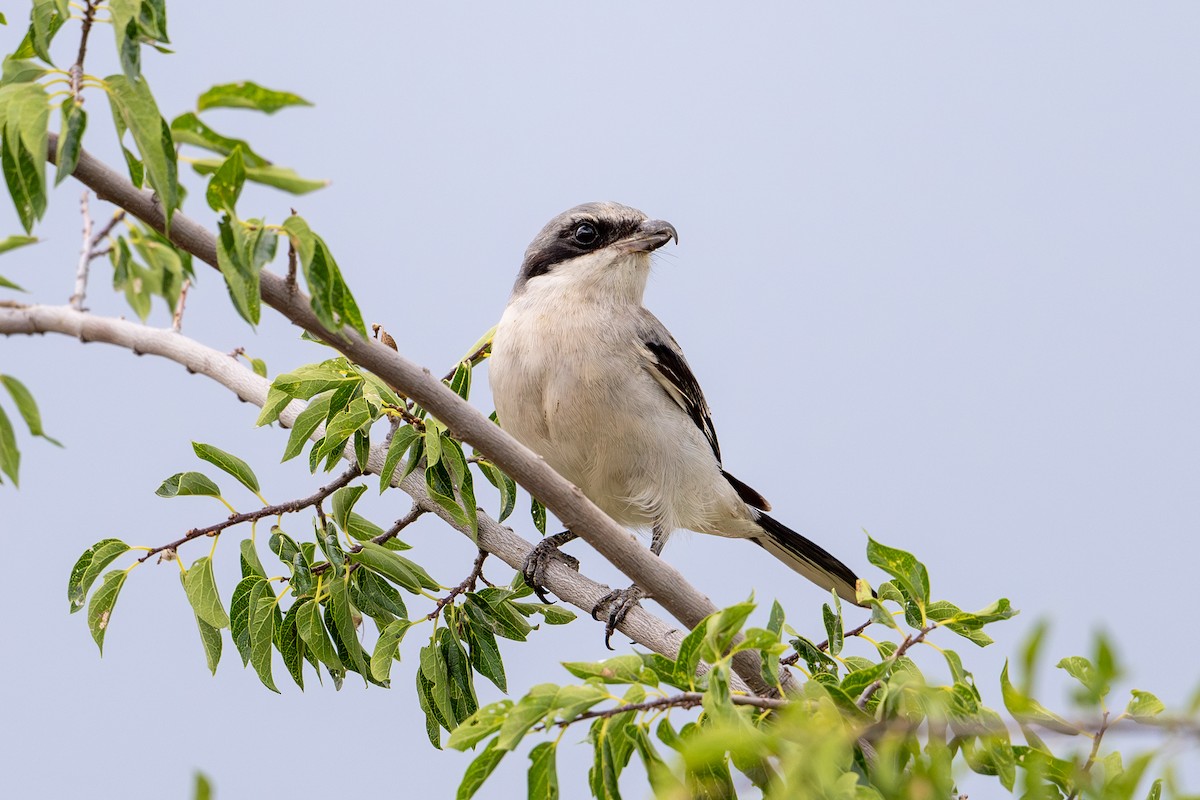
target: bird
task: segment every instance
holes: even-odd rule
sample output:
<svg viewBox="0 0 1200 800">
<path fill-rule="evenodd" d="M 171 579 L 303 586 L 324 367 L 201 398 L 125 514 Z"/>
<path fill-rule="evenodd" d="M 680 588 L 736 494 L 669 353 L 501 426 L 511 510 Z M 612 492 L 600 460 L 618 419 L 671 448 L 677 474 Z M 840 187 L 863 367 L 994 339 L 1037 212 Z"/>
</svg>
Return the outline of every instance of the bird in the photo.
<svg viewBox="0 0 1200 800">
<path fill-rule="evenodd" d="M 653 253 L 679 236 L 674 225 L 615 202 L 592 202 L 573 207 L 550 220 L 527 247 L 515 284 L 492 339 L 488 376 L 500 427 L 538 455 L 620 525 L 652 533 L 650 549 L 658 557 L 672 532 L 681 529 L 752 541 L 815 584 L 857 605 L 856 573 L 824 549 L 767 514 L 772 507 L 760 493 L 725 470 L 709 406 L 680 346 L 662 322 L 642 305 Z M 577 536 L 565 531 L 542 539 L 522 565 L 526 581 L 545 602 L 544 572 L 552 558 L 564 557 L 575 567 L 579 562 L 557 549 Z M 605 645 L 630 609 L 648 595 L 635 584 L 606 595 L 592 611 L 593 618 L 607 617 Z"/>
</svg>

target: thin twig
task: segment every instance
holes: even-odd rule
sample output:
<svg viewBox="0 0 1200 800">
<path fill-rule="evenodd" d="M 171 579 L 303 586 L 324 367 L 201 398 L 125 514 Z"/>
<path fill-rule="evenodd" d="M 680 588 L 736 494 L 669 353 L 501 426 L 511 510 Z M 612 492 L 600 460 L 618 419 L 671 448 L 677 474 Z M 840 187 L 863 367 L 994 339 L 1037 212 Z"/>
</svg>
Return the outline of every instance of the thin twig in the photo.
<svg viewBox="0 0 1200 800">
<path fill-rule="evenodd" d="M 1088 774 L 1095 763 L 1103 736 L 1108 729 L 1110 712 L 1105 709 L 1098 728 L 1094 735 L 1091 750 L 1082 770 L 1083 774 Z M 1078 796 L 1079 792 L 1078 787 L 1068 796 L 1068 800 L 1075 800 Z"/>
<path fill-rule="evenodd" d="M 84 61 L 86 56 L 88 38 L 92 27 L 96 10 L 95 0 L 84 0 L 84 5 L 79 49 L 74 63 L 69 70 L 70 87 L 74 102 L 78 104 L 83 104 L 81 81 L 82 81 Z"/>
<path fill-rule="evenodd" d="M 928 633 L 939 626 L 937 622 L 931 622 L 920 630 L 916 635 L 908 635 L 892 654 L 886 663 L 891 667 L 905 654 L 910 647 L 923 641 Z M 882 680 L 876 680 L 867 686 L 856 701 L 857 708 L 864 709 L 871 698 L 883 684 Z"/>
<path fill-rule="evenodd" d="M 194 539 L 219 533 L 230 527 L 246 522 L 250 522 L 267 517 L 296 512 L 308 507 L 319 506 L 323 500 L 361 475 L 357 465 L 353 465 L 333 481 L 308 497 L 268 506 L 249 512 L 234 514 L 224 521 L 207 527 L 189 530 L 184 536 L 172 542 L 149 550 L 145 555 L 138 559 L 139 563 L 144 562 L 156 554 L 168 550 L 176 550 L 182 545 Z"/>
<path fill-rule="evenodd" d="M 184 313 L 187 295 L 191 285 L 191 278 L 185 280 L 181 288 L 178 300 L 173 315 L 172 329 L 176 332 L 181 332 L 183 312 Z"/>
<path fill-rule="evenodd" d="M 382 545 L 389 540 L 394 538 L 405 528 L 426 512 L 425 509 L 414 503 L 409 512 L 403 517 L 398 520 L 386 531 L 382 534 L 371 539 L 373 543 Z M 352 553 L 362 549 L 360 545 L 352 549 Z"/>
<path fill-rule="evenodd" d="M 74 291 L 69 300 L 70 306 L 78 311 L 84 311 L 83 303 L 85 299 L 88 279 L 89 268 L 93 247 L 91 238 L 92 234 L 93 222 L 89 209 L 89 191 L 85 189 L 82 194 L 80 203 L 83 220 L 83 240 L 77 270 Z"/>
<path fill-rule="evenodd" d="M 458 369 L 458 366 L 465 362 L 472 366 L 486 353 L 489 353 L 493 342 L 489 339 L 473 352 L 458 362 L 452 370 L 441 379 L 445 382 L 451 382 Z M 393 342 L 392 349 L 397 349 Z"/>
<path fill-rule="evenodd" d="M 296 278 L 297 280 L 297 254 L 294 245 L 289 236 L 288 261 L 288 266 L 286 276 L 286 283 L 289 290 L 294 292 L 297 287 Z"/>
<path fill-rule="evenodd" d="M 612 717 L 623 713 L 671 708 L 687 709 L 701 705 L 706 695 L 698 692 L 686 692 L 676 695 L 668 696 L 633 704 L 626 704 L 605 710 L 585 712 L 571 719 L 558 721 L 551 726 L 542 726 L 533 730 L 543 730 L 555 726 L 564 728 L 576 722 L 591 719 Z M 785 699 L 746 695 L 733 695 L 729 698 L 734 705 L 744 705 L 773 710 L 787 706 L 790 702 Z"/>
<path fill-rule="evenodd" d="M 126 211 L 122 209 L 115 213 L 108 223 L 95 234 L 91 241 L 91 248 L 93 253 L 92 258 L 95 258 L 107 253 L 107 249 L 103 251 L 97 251 L 96 247 L 109 236 L 116 226 L 122 222 L 126 216 Z"/>
<path fill-rule="evenodd" d="M 470 574 L 459 584 L 450 590 L 446 596 L 439 598 L 434 609 L 425 618 L 429 620 L 435 620 L 446 605 L 452 603 L 454 599 L 465 592 L 474 591 L 476 584 L 482 577 L 482 566 L 488 555 L 487 551 L 480 548 L 473 564 Z"/>
<path fill-rule="evenodd" d="M 843 633 L 843 637 L 855 636 L 859 636 L 873 621 L 869 619 L 860 626 Z M 795 664 L 799 659 L 799 652 L 794 652 L 778 661 L 782 666 L 790 666 Z M 829 641 L 828 639 L 816 645 L 817 649 L 823 652 L 827 651 L 829 646 Z"/>
</svg>

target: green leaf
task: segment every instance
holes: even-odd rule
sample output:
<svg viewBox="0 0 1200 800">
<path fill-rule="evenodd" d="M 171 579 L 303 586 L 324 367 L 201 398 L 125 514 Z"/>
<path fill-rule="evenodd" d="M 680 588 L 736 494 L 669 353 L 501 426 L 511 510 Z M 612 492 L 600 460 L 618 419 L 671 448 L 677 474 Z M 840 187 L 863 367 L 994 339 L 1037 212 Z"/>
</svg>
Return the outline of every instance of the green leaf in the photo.
<svg viewBox="0 0 1200 800">
<path fill-rule="evenodd" d="M 33 60 L 20 59 L 9 56 L 4 59 L 2 69 L 0 73 L 0 85 L 35 82 L 49 71 Z"/>
<path fill-rule="evenodd" d="M 329 603 L 336 632 L 347 648 L 355 670 L 365 677 L 369 674 L 366 660 L 358 640 L 349 597 L 349 575 L 339 578 L 335 578 L 330 581 L 330 599 Z"/>
<path fill-rule="evenodd" d="M 341 488 L 333 494 L 331 500 L 333 521 L 342 529 L 346 529 L 348 525 L 348 518 L 358 500 L 367 490 L 366 485 L 358 484 Z"/>
<path fill-rule="evenodd" d="M 6 375 L 0 375 L 0 382 L 9 392 L 29 430 L 31 435 L 41 437 L 54 444 L 61 447 L 59 442 L 45 434 L 36 402 L 27 388 L 16 378 Z"/>
<path fill-rule="evenodd" d="M 1156 696 L 1149 692 L 1133 689 L 1132 698 L 1128 704 L 1125 713 L 1134 720 L 1141 722 L 1148 722 L 1165 710 L 1165 706 Z"/>
<path fill-rule="evenodd" d="M 12 479 L 15 485 L 19 485 L 18 481 L 20 454 L 16 444 L 15 434 L 11 423 L 2 407 L 0 407 L 0 469 Z"/>
<path fill-rule="evenodd" d="M 211 673 L 215 675 L 222 652 L 223 644 L 219 629 L 212 626 L 205 622 L 198 614 L 193 614 L 195 619 L 205 653 L 207 665 Z M 186 577 L 181 574 L 181 583 L 186 587 Z"/>
<path fill-rule="evenodd" d="M 359 563 L 382 575 L 396 584 L 416 594 L 422 589 L 440 589 L 440 585 L 430 577 L 422 567 L 386 548 L 373 542 L 362 542 L 362 549 L 348 556 L 352 562 Z"/>
<path fill-rule="evenodd" d="M 231 599 L 229 612 L 231 636 L 242 660 L 244 666 L 248 665 L 251 657 L 251 647 L 249 630 L 250 620 L 250 598 L 255 586 L 261 583 L 265 583 L 265 576 L 250 575 L 243 578 L 236 586 Z"/>
<path fill-rule="evenodd" d="M 243 578 L 251 576 L 267 577 L 265 570 L 257 554 L 255 544 L 252 539 L 243 539 L 240 544 L 240 560 L 241 570 Z"/>
<path fill-rule="evenodd" d="M 111 614 L 123 585 L 127 577 L 127 573 L 123 570 L 112 570 L 106 574 L 100 587 L 93 596 L 88 608 L 88 626 L 102 654 L 105 635 L 110 621 Z"/>
<path fill-rule="evenodd" d="M 330 395 L 325 395 L 311 401 L 307 407 L 297 416 L 290 433 L 289 438 L 282 460 L 286 462 L 300 453 L 318 427 L 324 422 L 329 409 Z"/>
<path fill-rule="evenodd" d="M 601 662 L 562 662 L 562 666 L 574 676 L 584 679 L 595 678 L 606 684 L 631 684 L 641 682 L 644 676 L 643 672 L 644 664 L 640 655 L 630 654 L 611 658 Z"/>
<path fill-rule="evenodd" d="M 64 23 L 67 15 L 60 11 L 56 0 L 34 0 L 31 15 L 30 41 L 36 54 L 47 63 L 53 64 L 49 52 L 50 44 L 54 36 Z"/>
<path fill-rule="evenodd" d="M 323 663 L 332 669 L 338 670 L 345 668 L 326 630 L 318 603 L 308 598 L 304 598 L 296 602 L 296 620 L 298 633 L 310 651 Z"/>
<path fill-rule="evenodd" d="M 246 178 L 246 170 L 241 147 L 235 147 L 226 160 L 215 170 L 207 188 L 206 197 L 208 204 L 214 211 L 227 213 L 231 218 L 236 216 L 236 204 L 242 191 Z"/>
<path fill-rule="evenodd" d="M 297 95 L 287 92 L 268 89 L 249 81 L 212 86 L 197 99 L 197 109 L 201 111 L 218 107 L 249 109 L 271 114 L 283 108 L 291 106 L 311 106 L 312 104 Z"/>
<path fill-rule="evenodd" d="M 253 584 L 248 604 L 249 616 L 250 661 L 263 684 L 273 692 L 280 693 L 273 681 L 272 668 L 272 647 L 275 628 L 279 623 L 280 612 L 270 585 L 266 580 Z"/>
<path fill-rule="evenodd" d="M 531 515 L 534 525 L 541 535 L 545 536 L 546 530 L 546 509 L 537 499 L 531 497 L 531 508 L 530 506 Z"/>
<path fill-rule="evenodd" d="M 434 643 L 421 648 L 419 674 L 424 680 L 423 689 L 430 703 L 430 709 L 442 727 L 451 732 L 457 725 L 457 720 L 453 712 L 450 693 L 450 678 L 446 661 L 440 647 Z"/>
<path fill-rule="evenodd" d="M 734 638 L 756 606 L 751 602 L 743 602 L 724 609 L 706 618 L 705 646 L 702 650 L 702 657 L 713 664 L 722 657 L 729 648 Z"/>
<path fill-rule="evenodd" d="M 237 148 L 241 149 L 245 167 L 266 166 L 270 164 L 268 160 L 256 153 L 246 141 L 221 135 L 208 126 L 194 112 L 187 112 L 173 119 L 170 125 L 174 141 L 178 144 L 187 144 L 203 148 L 217 153 L 223 156 L 228 156 Z"/>
<path fill-rule="evenodd" d="M 303 666 L 306 658 L 305 645 L 299 636 L 296 619 L 297 605 L 293 604 L 283 618 L 282 623 L 278 631 L 278 646 L 289 674 L 300 689 L 304 690 L 303 677 Z"/>
<path fill-rule="evenodd" d="M 325 180 L 304 178 L 292 169 L 271 165 L 254 166 L 244 165 L 242 174 L 245 180 L 279 189 L 294 195 L 303 195 L 329 186 L 331 181 Z M 202 175 L 220 172 L 222 161 L 214 159 L 195 159 L 190 162 L 194 170 Z"/>
<path fill-rule="evenodd" d="M 62 119 L 57 148 L 55 185 L 59 184 L 75 171 L 82 148 L 82 139 L 86 128 L 87 116 L 81 104 L 68 99 L 61 104 Z"/>
<path fill-rule="evenodd" d="M 219 268 L 225 279 L 230 296 L 239 314 L 252 325 L 257 325 L 261 315 L 260 270 L 256 270 L 245 248 L 245 229 L 242 223 L 225 216 L 218 222 L 217 254 Z"/>
<path fill-rule="evenodd" d="M 197 457 L 217 467 L 235 478 L 247 488 L 256 494 L 260 492 L 260 486 L 257 478 L 247 463 L 235 456 L 212 445 L 196 442 L 192 442 L 193 449 Z"/>
<path fill-rule="evenodd" d="M 928 602 L 930 589 L 928 573 L 924 565 L 908 552 L 883 545 L 869 537 L 867 552 L 868 562 L 882 569 L 894 578 L 907 595 L 920 605 Z"/>
<path fill-rule="evenodd" d="M 361 336 L 366 337 L 366 330 L 359 309 L 325 242 L 311 230 L 303 219 L 293 215 L 284 222 L 283 227 L 297 253 L 303 273 L 311 295 L 311 305 L 314 312 L 323 325 L 332 331 L 336 331 L 347 325 L 355 329 Z"/>
<path fill-rule="evenodd" d="M 211 559 L 207 555 L 195 561 L 187 573 L 185 587 L 189 601 L 198 617 L 213 627 L 222 628 L 230 626 L 230 620 L 222 605 L 217 588 Z"/>
<path fill-rule="evenodd" d="M 469 657 L 472 668 L 478 673 L 488 679 L 501 691 L 507 692 L 506 676 L 502 658 L 494 635 L 490 627 L 474 622 L 468 613 L 465 628 L 465 635 L 469 649 Z"/>
<path fill-rule="evenodd" d="M 116 39 L 116 45 L 124 76 L 129 82 L 137 82 L 141 79 L 140 64 L 140 44 L 141 32 L 137 21 L 139 0 L 110 0 L 109 5 L 112 18 L 112 25 Z"/>
<path fill-rule="evenodd" d="M 1060 733 L 1068 735 L 1078 735 L 1081 731 L 1061 717 L 1045 709 L 1038 701 L 1024 695 L 1012 685 L 1008 675 L 1008 664 L 1006 660 L 1000 676 L 1002 695 L 1005 706 L 1018 722 L 1033 722 Z"/>
<path fill-rule="evenodd" d="M 496 741 L 498 747 L 504 750 L 513 750 L 529 730 L 548 715 L 553 708 L 559 689 L 556 685 L 547 683 L 534 686 L 508 713 L 501 727 Z"/>
<path fill-rule="evenodd" d="M 827 636 L 829 655 L 836 656 L 840 654 L 844 640 L 844 633 L 840 598 L 834 593 L 834 605 L 832 609 L 828 603 L 822 606 L 823 620 Z"/>
<path fill-rule="evenodd" d="M 164 481 L 156 491 L 157 496 L 168 498 L 179 496 L 207 496 L 220 497 L 219 487 L 210 479 L 201 473 L 189 471 L 178 473 L 170 477 Z"/>
<path fill-rule="evenodd" d="M 498 522 L 502 522 L 514 511 L 516 496 L 516 483 L 492 463 L 485 460 L 478 460 L 477 466 L 488 481 L 500 492 L 500 508 L 497 518 Z"/>
<path fill-rule="evenodd" d="M 169 126 L 161 116 L 148 84 L 144 78 L 134 82 L 125 75 L 112 75 L 105 80 L 115 119 L 119 119 L 118 136 L 123 134 L 122 125 L 130 131 L 138 148 L 150 184 L 163 207 L 168 229 L 171 217 L 179 207 L 181 197 L 178 184 L 176 154 Z"/>
<path fill-rule="evenodd" d="M 104 568 L 116 558 L 130 549 L 128 545 L 116 538 L 106 538 L 96 543 L 83 552 L 72 568 L 68 584 L 68 597 L 71 613 L 75 613 L 84 607 L 86 596 L 95 580 Z"/>
<path fill-rule="evenodd" d="M 410 425 L 406 425 L 397 429 L 392 436 L 380 475 L 380 492 L 391 485 L 394 472 L 400 460 L 414 442 L 420 438 L 420 434 Z"/>
<path fill-rule="evenodd" d="M 36 237 L 20 235 L 12 235 L 0 241 L 0 253 L 2 253 L 24 246 L 36 243 L 40 240 Z"/>
<path fill-rule="evenodd" d="M 372 674 L 379 682 L 389 681 L 391 665 L 397 655 L 399 646 L 408 630 L 413 623 L 406 619 L 400 619 L 391 623 L 381 632 L 372 655 L 370 665 Z"/>
<path fill-rule="evenodd" d="M 49 108 L 49 96 L 41 85 L 36 83 L 8 84 L 0 88 L 0 116 L 3 120 L 2 132 L 3 144 L 0 163 L 7 184 L 23 226 L 28 234 L 35 222 L 43 216 L 47 202 L 45 172 L 47 153 Z"/>
<path fill-rule="evenodd" d="M 472 762 L 468 767 L 465 773 L 456 795 L 456 800 L 468 800 L 473 797 L 486 780 L 495 769 L 507 751 L 497 747 L 497 742 L 493 739 L 485 748 Z"/>
<path fill-rule="evenodd" d="M 530 800 L 557 800 L 559 796 L 559 789 L 556 765 L 556 742 L 547 741 L 540 743 L 530 750 L 529 757 L 531 763 L 528 773 L 528 791 L 527 795 Z"/>
</svg>

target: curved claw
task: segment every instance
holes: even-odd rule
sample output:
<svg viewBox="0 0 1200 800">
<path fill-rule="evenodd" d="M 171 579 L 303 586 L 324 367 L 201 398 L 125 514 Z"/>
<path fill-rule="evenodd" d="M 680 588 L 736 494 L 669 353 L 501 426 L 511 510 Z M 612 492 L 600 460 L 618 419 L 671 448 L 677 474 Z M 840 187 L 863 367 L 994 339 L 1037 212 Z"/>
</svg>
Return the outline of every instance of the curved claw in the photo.
<svg viewBox="0 0 1200 800">
<path fill-rule="evenodd" d="M 593 608 L 591 614 L 594 619 L 601 619 L 598 615 L 603 609 L 608 608 L 605 635 L 605 646 L 610 650 L 616 650 L 611 645 L 611 637 L 617 628 L 623 621 L 631 609 L 639 604 L 641 599 L 647 597 L 646 593 L 635 584 L 626 589 L 614 590 L 599 600 Z"/>
<path fill-rule="evenodd" d="M 574 538 L 568 531 L 564 533 L 546 537 L 533 547 L 522 566 L 522 574 L 526 584 L 530 586 L 541 602 L 549 604 L 555 603 L 545 593 L 544 583 L 547 569 L 551 561 L 558 557 L 573 569 L 578 570 L 579 562 L 576 558 L 559 550 L 559 545 Z"/>
</svg>

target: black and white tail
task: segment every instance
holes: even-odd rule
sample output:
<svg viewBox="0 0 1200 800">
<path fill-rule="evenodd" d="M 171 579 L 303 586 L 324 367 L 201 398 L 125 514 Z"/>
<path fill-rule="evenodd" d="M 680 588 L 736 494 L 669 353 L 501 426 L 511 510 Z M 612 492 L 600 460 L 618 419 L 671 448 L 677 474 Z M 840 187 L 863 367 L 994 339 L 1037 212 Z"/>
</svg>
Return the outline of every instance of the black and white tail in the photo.
<svg viewBox="0 0 1200 800">
<path fill-rule="evenodd" d="M 856 603 L 856 585 L 857 577 L 851 569 L 821 547 L 764 513 L 759 512 L 757 521 L 766 535 L 752 538 L 752 540 L 807 579 L 826 590 L 833 589 L 842 599 L 852 603 Z"/>
</svg>

